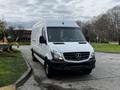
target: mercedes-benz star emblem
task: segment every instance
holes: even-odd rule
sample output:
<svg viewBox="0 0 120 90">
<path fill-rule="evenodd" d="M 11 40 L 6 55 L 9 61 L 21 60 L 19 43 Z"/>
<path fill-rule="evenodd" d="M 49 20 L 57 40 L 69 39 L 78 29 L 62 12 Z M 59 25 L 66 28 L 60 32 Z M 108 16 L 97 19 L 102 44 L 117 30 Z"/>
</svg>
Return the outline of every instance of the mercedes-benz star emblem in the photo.
<svg viewBox="0 0 120 90">
<path fill-rule="evenodd" d="M 81 58 L 81 54 L 80 53 L 76 53 L 76 55 L 75 53 L 76 59 L 80 60 Z"/>
</svg>

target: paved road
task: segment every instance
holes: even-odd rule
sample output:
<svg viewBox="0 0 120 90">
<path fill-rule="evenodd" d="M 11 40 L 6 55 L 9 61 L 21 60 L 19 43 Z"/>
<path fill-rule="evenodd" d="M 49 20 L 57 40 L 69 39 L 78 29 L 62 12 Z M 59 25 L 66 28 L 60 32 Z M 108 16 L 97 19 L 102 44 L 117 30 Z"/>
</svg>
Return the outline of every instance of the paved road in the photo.
<svg viewBox="0 0 120 90">
<path fill-rule="evenodd" d="M 27 82 L 21 87 L 17 90 L 120 90 L 120 54 L 116 54 L 102 53 L 96 53 L 97 63 L 96 62 L 96 67 L 90 75 L 84 75 L 76 73 L 73 74 L 72 72 L 67 73 L 63 72 L 58 73 L 53 79 L 48 79 L 45 75 L 43 68 L 41 64 L 36 62 L 33 62 L 31 58 L 30 47 L 31 46 L 21 46 L 20 49 L 22 52 L 24 56 L 29 62 L 33 69 L 33 74 Z"/>
</svg>

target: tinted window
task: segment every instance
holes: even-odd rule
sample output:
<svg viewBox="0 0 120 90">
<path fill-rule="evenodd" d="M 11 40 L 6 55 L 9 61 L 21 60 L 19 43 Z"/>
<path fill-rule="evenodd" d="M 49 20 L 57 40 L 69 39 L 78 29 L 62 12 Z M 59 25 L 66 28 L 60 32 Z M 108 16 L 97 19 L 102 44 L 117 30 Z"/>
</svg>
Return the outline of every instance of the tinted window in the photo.
<svg viewBox="0 0 120 90">
<path fill-rule="evenodd" d="M 50 42 L 73 42 L 86 41 L 80 29 L 79 28 L 65 27 L 49 27 L 47 28 L 48 40 Z"/>
</svg>

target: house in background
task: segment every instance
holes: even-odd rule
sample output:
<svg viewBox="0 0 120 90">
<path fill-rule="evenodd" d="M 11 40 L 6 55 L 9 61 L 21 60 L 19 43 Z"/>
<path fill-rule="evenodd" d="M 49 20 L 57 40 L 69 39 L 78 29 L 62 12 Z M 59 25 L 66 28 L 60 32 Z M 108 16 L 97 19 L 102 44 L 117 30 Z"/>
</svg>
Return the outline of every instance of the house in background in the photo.
<svg viewBox="0 0 120 90">
<path fill-rule="evenodd" d="M 33 22 L 7 22 L 7 28 L 8 30 L 6 31 L 11 33 L 11 32 L 13 33 L 9 36 L 13 35 L 11 36 L 18 39 L 18 42 L 30 42 L 31 38 L 31 36 L 32 26 L 36 23 L 32 21 Z"/>
<path fill-rule="evenodd" d="M 31 31 L 33 30 L 29 29 L 16 29 L 18 28 L 11 29 L 13 28 L 9 29 L 11 28 L 7 29 L 7 35 L 8 39 L 13 39 L 11 40 L 15 39 L 13 40 L 17 39 L 18 42 L 30 42 L 31 38 Z"/>
<path fill-rule="evenodd" d="M 16 36 L 18 37 L 18 42 L 30 42 L 31 38 L 31 30 L 29 29 L 30 30 L 26 29 L 22 30 L 16 29 L 14 31 Z"/>
</svg>

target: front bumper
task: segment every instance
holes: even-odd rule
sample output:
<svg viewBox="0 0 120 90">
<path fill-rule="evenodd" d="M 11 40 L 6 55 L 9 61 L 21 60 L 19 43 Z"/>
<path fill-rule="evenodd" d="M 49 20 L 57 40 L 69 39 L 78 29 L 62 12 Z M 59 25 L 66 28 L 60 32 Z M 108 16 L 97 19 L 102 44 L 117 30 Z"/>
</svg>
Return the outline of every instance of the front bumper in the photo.
<svg viewBox="0 0 120 90">
<path fill-rule="evenodd" d="M 75 70 L 73 71 L 77 70 L 81 70 L 90 69 L 94 69 L 95 68 L 95 64 L 96 60 L 93 58 L 92 58 L 87 61 L 78 63 L 68 62 L 62 61 L 52 60 L 48 60 L 46 61 L 50 66 L 52 69 L 57 70 Z"/>
</svg>

